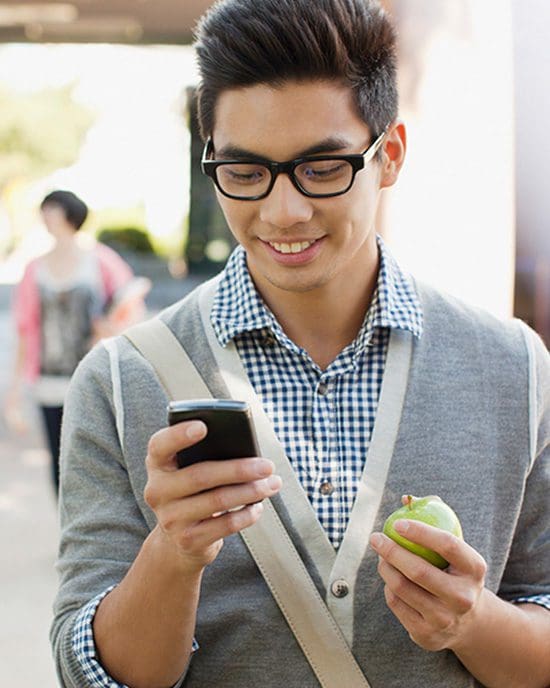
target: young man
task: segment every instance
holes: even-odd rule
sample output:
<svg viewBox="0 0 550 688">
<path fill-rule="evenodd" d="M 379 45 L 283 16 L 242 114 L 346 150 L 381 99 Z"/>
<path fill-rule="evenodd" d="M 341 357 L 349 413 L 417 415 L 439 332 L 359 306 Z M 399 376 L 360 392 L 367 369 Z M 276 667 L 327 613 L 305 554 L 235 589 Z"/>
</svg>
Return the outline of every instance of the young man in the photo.
<svg viewBox="0 0 550 688">
<path fill-rule="evenodd" d="M 206 142 L 203 170 L 214 179 L 220 204 L 239 245 L 220 278 L 161 315 L 215 396 L 229 396 L 235 388 L 256 402 L 255 422 L 274 431 L 273 452 L 261 457 L 198 464 L 177 470 L 174 453 L 204 437 L 205 427 L 198 421 L 166 428 L 167 395 L 152 367 L 124 337 L 95 349 L 77 371 L 68 408 L 63 439 L 61 581 L 52 636 L 61 682 L 67 686 L 196 687 L 319 686 L 318 680 L 238 533 L 267 517 L 268 497 L 371 688 L 495 686 L 542 688 L 550 683 L 550 538 L 549 533 L 550 361 L 539 339 L 520 323 L 504 323 L 424 287 L 402 272 L 375 233 L 374 221 L 382 190 L 395 183 L 405 155 L 406 134 L 397 114 L 394 31 L 378 4 L 364 0 L 224 0 L 205 15 L 198 32 L 201 125 Z M 444 572 L 376 532 L 404 493 L 441 495 L 460 514 L 466 541 L 420 523 L 410 525 L 406 537 L 441 553 L 451 564 Z"/>
</svg>

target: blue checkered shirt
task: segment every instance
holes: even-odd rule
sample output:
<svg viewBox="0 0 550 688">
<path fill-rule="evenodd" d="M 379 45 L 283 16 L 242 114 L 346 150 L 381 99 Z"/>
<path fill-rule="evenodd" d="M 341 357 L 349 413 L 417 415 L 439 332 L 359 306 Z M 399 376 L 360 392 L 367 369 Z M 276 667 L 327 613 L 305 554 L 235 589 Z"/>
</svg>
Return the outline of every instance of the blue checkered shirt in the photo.
<svg viewBox="0 0 550 688">
<path fill-rule="evenodd" d="M 306 351 L 289 339 L 256 290 L 246 265 L 246 255 L 242 247 L 237 247 L 228 261 L 216 294 L 211 313 L 211 321 L 221 346 L 234 341 L 250 381 L 261 402 L 312 505 L 333 546 L 338 549 L 344 535 L 369 446 L 374 425 L 391 329 L 405 329 L 420 339 L 423 328 L 423 313 L 413 282 L 399 267 L 379 237 L 380 266 L 377 283 L 371 304 L 358 335 L 325 370 L 321 370 Z M 96 660 L 91 624 L 95 610 L 110 588 L 91 601 L 80 613 L 73 635 L 73 648 L 91 685 L 98 688 L 127 688 L 111 680 Z M 517 598 L 516 602 L 533 602 L 550 609 L 550 595 Z"/>
<path fill-rule="evenodd" d="M 231 256 L 218 289 L 211 313 L 211 322 L 222 347 L 233 339 L 251 382 L 321 523 L 334 547 L 338 547 L 344 535 L 368 451 L 377 408 L 391 328 L 410 330 L 418 338 L 422 332 L 422 310 L 412 283 L 402 272 L 379 239 L 380 259 L 379 277 L 370 308 L 355 340 L 323 371 L 308 354 L 288 337 L 256 291 L 246 266 L 246 254 L 240 246 Z"/>
</svg>

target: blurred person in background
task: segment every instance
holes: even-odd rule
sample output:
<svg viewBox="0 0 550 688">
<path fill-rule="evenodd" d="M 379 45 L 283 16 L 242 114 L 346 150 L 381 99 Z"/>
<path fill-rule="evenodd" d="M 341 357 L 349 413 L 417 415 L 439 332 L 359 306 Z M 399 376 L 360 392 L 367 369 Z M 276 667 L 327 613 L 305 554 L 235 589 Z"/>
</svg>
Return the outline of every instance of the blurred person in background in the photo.
<svg viewBox="0 0 550 688">
<path fill-rule="evenodd" d="M 59 454 L 61 425 L 65 395 L 72 374 L 80 361 L 95 342 L 112 334 L 143 312 L 138 298 L 138 308 L 129 313 L 125 294 L 130 294 L 135 305 L 136 282 L 130 267 L 112 248 L 83 238 L 79 232 L 88 215 L 88 206 L 71 191 L 57 190 L 45 196 L 40 207 L 42 220 L 55 242 L 50 251 L 29 263 L 16 290 L 13 305 L 17 335 L 16 357 L 12 381 L 5 400 L 5 416 L 9 427 L 22 433 L 27 429 L 23 405 L 25 380 L 32 385 L 33 395 L 40 409 L 51 455 L 51 475 L 56 494 L 59 488 Z M 123 322 L 119 322 L 121 310 L 124 314 Z"/>
</svg>

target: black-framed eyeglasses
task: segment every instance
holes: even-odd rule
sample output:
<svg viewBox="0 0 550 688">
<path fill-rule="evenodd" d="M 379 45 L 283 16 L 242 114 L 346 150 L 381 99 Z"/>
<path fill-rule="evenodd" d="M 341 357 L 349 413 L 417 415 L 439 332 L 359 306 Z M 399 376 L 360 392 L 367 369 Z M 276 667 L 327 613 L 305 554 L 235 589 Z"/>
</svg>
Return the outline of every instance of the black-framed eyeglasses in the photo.
<svg viewBox="0 0 550 688">
<path fill-rule="evenodd" d="M 364 152 L 359 154 L 307 156 L 284 162 L 276 162 L 264 159 L 212 160 L 213 144 L 210 136 L 206 142 L 201 163 L 202 172 L 213 179 L 216 186 L 223 195 L 231 199 L 255 201 L 265 198 L 271 191 L 279 174 L 286 173 L 297 190 L 306 196 L 316 198 L 324 198 L 338 196 L 346 193 L 352 186 L 357 172 L 363 169 L 373 158 L 383 142 L 387 129 L 380 135 Z"/>
</svg>

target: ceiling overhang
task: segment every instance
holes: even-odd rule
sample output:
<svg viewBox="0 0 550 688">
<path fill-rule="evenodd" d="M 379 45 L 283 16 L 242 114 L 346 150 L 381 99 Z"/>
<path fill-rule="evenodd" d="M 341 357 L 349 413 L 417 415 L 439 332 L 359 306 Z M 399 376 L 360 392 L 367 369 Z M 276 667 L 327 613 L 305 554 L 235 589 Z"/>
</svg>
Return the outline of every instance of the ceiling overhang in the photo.
<svg viewBox="0 0 550 688">
<path fill-rule="evenodd" d="M 211 4 L 211 0 L 12 0 L 8 2 L 0 1 L 0 42 L 59 43 L 94 43 L 182 44 L 191 42 L 193 29 L 198 19 Z"/>
</svg>

